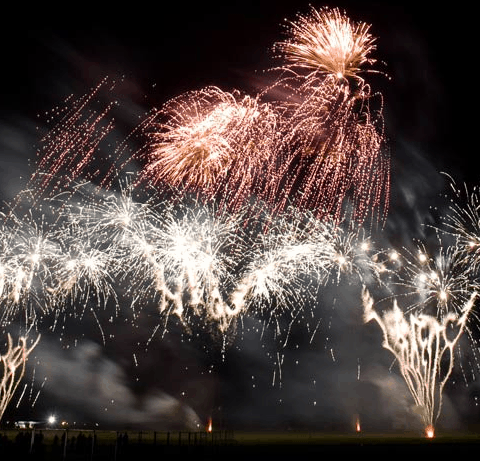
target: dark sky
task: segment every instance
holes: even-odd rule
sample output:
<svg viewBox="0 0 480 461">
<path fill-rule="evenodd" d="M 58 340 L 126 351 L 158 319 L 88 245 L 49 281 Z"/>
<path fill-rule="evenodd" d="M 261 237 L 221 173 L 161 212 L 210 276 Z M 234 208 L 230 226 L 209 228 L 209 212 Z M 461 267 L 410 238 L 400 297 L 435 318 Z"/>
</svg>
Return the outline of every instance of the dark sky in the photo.
<svg viewBox="0 0 480 461">
<path fill-rule="evenodd" d="M 85 320 L 75 348 L 62 345 L 57 331 L 47 335 L 35 352 L 35 375 L 25 377 L 31 384 L 20 409 L 23 418 L 43 419 L 50 410 L 64 418 L 107 426 L 114 421 L 129 424 L 204 424 L 209 415 L 227 425 L 239 427 L 347 427 L 357 412 L 373 426 L 385 422 L 389 426 L 413 419 L 401 396 L 402 379 L 388 371 L 389 357 L 382 352 L 376 330 L 361 330 L 356 288 L 347 288 L 341 295 L 325 295 L 325 311 L 319 315 L 324 323 L 312 345 L 298 331 L 285 355 L 282 386 L 272 384 L 275 367 L 272 360 L 276 345 L 247 332 L 221 361 L 221 348 L 208 338 L 189 340 L 174 332 L 163 340 L 158 338 L 146 353 L 143 345 L 152 329 L 147 318 L 138 328 L 138 334 L 131 331 L 129 322 L 121 319 L 104 328 L 116 337 L 104 347 L 93 319 Z M 108 8 L 66 7 L 55 16 L 45 9 L 27 16 L 12 15 L 10 27 L 0 27 L 2 78 L 0 96 L 0 198 L 8 201 L 16 195 L 32 172 L 38 135 L 44 129 L 46 113 L 70 94 L 82 95 L 105 77 L 125 77 L 122 96 L 126 101 L 126 119 L 153 108 L 184 92 L 209 85 L 255 93 L 264 80 L 263 70 L 273 66 L 272 44 L 283 38 L 284 17 L 293 20 L 296 14 L 309 12 L 309 1 L 244 1 L 212 6 L 217 2 L 198 2 L 193 6 L 180 2 L 158 8 L 135 3 Z M 378 39 L 374 58 L 387 63 L 384 69 L 391 79 L 375 76 L 370 85 L 384 95 L 386 132 L 392 157 L 392 216 L 386 227 L 386 238 L 402 242 L 420 234 L 419 225 L 427 218 L 431 204 L 436 204 L 445 186 L 440 170 L 450 173 L 458 180 L 476 184 L 477 170 L 472 158 L 476 136 L 470 109 L 475 109 L 473 54 L 469 11 L 436 6 L 417 8 L 419 2 L 394 5 L 383 2 L 339 2 L 328 6 L 343 8 L 353 20 L 367 22 Z M 445 406 L 448 422 L 461 424 L 476 414 L 472 406 L 474 389 L 463 386 Z M 358 364 L 367 377 L 363 383 L 357 380 Z M 32 400 L 41 387 L 38 402 Z M 325 329 L 331 316 L 333 327 Z M 135 366 L 133 356 L 140 358 Z"/>
</svg>

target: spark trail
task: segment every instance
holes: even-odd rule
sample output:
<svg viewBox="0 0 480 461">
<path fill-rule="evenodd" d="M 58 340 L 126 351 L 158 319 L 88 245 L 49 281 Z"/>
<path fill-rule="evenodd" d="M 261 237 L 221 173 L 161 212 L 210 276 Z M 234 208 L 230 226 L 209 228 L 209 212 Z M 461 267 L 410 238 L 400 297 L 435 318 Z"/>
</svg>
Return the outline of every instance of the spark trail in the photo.
<svg viewBox="0 0 480 461">
<path fill-rule="evenodd" d="M 36 346 L 40 339 L 40 334 L 30 346 L 27 345 L 27 337 L 22 336 L 18 340 L 18 344 L 14 347 L 12 338 L 9 333 L 7 336 L 7 350 L 0 357 L 0 414 L 0 422 L 6 408 L 14 394 L 20 382 L 24 375 L 26 367 L 26 363 L 29 355 Z"/>
</svg>

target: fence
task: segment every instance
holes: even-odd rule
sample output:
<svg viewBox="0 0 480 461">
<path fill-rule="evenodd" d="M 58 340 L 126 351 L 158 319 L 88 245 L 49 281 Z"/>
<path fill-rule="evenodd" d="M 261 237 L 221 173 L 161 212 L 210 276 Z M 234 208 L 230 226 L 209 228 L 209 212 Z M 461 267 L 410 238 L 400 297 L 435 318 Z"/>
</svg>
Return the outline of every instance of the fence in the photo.
<svg viewBox="0 0 480 461">
<path fill-rule="evenodd" d="M 201 431 L 197 432 L 177 431 L 173 432 L 163 431 L 113 431 L 65 429 L 35 429 L 31 430 L 8 430 L 0 431 L 0 459 L 8 459 L 6 455 L 16 456 L 21 455 L 28 455 L 31 459 L 48 461 L 103 460 L 119 461 L 133 458 L 154 456 L 160 454 L 173 454 L 193 452 L 206 452 L 213 451 L 219 447 L 235 444 L 233 431 Z"/>
</svg>

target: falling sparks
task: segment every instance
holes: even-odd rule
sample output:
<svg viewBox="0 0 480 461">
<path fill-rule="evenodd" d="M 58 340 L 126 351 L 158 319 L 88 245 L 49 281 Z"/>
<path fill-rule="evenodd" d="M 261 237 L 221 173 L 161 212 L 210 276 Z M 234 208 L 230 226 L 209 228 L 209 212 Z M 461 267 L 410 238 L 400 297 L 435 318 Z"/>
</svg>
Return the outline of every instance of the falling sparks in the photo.
<svg viewBox="0 0 480 461">
<path fill-rule="evenodd" d="M 318 216 L 335 216 L 338 221 L 348 214 L 360 224 L 369 217 L 384 220 L 388 206 L 390 165 L 384 143 L 381 95 L 373 95 L 370 88 L 359 75 L 363 65 L 375 61 L 366 57 L 374 48 L 374 40 L 368 32 L 369 26 L 362 24 L 355 25 L 336 9 L 325 9 L 318 11 L 312 9 L 311 16 L 300 16 L 289 30 L 290 40 L 276 44 L 287 63 L 279 67 L 282 76 L 272 89 L 288 95 L 293 93 L 294 97 L 287 96 L 282 104 L 282 130 L 284 134 L 279 163 L 280 167 L 272 170 L 271 175 L 276 180 L 268 185 L 268 196 L 271 200 L 275 197 L 277 208 L 282 208 L 293 202 L 297 207 L 315 209 Z M 379 101 L 379 109 L 374 112 L 370 110 L 370 105 L 375 99 Z"/>
<path fill-rule="evenodd" d="M 269 104 L 260 102 L 255 98 L 235 92 L 231 93 L 223 91 L 216 87 L 208 87 L 201 90 L 187 93 L 168 102 L 159 115 L 160 122 L 151 130 L 150 139 L 146 155 L 147 164 L 142 174 L 152 185 L 158 185 L 163 182 L 189 190 L 201 191 L 203 195 L 212 198 L 223 197 L 228 190 L 228 200 L 226 204 L 231 208 L 242 206 L 258 188 L 257 182 L 265 172 L 264 165 L 269 162 L 274 155 L 279 134 L 277 126 L 279 116 Z"/>
</svg>

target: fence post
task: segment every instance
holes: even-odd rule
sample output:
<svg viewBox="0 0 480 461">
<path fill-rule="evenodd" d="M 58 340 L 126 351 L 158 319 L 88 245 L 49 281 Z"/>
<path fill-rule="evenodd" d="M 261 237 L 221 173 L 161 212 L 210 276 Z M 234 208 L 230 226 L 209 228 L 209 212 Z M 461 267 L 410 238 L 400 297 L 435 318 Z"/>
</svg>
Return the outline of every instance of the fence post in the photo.
<svg viewBox="0 0 480 461">
<path fill-rule="evenodd" d="M 117 457 L 118 443 L 119 436 L 119 432 L 117 430 L 116 432 L 116 437 L 114 449 L 114 460 L 116 461 Z"/>
<path fill-rule="evenodd" d="M 29 453 L 31 454 L 33 453 L 34 439 L 35 431 L 35 427 L 33 427 L 32 430 L 31 435 L 30 448 Z"/>
<path fill-rule="evenodd" d="M 64 438 L 63 455 L 63 459 L 66 459 L 67 444 L 68 436 L 68 429 L 65 429 L 64 432 Z"/>
<path fill-rule="evenodd" d="M 90 459 L 93 460 L 94 453 L 95 437 L 96 433 L 95 435 L 95 430 L 93 430 L 92 440 L 91 449 L 91 455 Z"/>
</svg>

